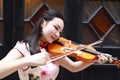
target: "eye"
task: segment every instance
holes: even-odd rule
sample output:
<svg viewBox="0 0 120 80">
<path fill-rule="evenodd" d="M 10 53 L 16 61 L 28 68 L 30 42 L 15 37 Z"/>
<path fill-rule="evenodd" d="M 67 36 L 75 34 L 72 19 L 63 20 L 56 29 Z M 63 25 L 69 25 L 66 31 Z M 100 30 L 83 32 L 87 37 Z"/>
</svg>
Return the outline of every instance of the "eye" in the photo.
<svg viewBox="0 0 120 80">
<path fill-rule="evenodd" d="M 57 30 L 60 29 L 56 26 L 53 27 Z"/>
</svg>

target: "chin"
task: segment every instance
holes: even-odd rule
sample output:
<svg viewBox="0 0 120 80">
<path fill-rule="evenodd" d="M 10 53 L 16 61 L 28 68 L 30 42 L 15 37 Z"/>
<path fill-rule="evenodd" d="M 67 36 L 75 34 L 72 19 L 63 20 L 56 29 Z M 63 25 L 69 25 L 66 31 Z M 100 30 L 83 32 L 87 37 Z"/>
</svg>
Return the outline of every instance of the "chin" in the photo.
<svg viewBox="0 0 120 80">
<path fill-rule="evenodd" d="M 55 40 L 49 38 L 47 41 L 49 43 L 51 43 L 55 41 Z"/>
<path fill-rule="evenodd" d="M 49 39 L 48 43 L 52 43 L 54 41 L 50 40 Z"/>
</svg>

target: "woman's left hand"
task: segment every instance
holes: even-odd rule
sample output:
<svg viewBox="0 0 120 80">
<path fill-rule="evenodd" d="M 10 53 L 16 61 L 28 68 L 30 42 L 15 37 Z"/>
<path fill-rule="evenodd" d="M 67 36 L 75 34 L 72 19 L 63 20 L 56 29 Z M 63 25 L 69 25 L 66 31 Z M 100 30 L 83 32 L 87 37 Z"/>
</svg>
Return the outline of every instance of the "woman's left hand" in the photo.
<svg viewBox="0 0 120 80">
<path fill-rule="evenodd" d="M 98 59 L 96 61 L 97 63 L 102 64 L 108 61 L 109 59 L 109 58 L 102 54 L 100 54 L 99 56 L 98 54 Z"/>
</svg>

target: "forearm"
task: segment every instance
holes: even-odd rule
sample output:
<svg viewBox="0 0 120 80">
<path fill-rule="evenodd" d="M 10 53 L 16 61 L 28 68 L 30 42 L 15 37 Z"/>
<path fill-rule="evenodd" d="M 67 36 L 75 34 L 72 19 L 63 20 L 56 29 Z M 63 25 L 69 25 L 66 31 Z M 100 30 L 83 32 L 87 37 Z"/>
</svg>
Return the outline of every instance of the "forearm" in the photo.
<svg viewBox="0 0 120 80">
<path fill-rule="evenodd" d="M 14 61 L 5 62 L 7 61 L 0 61 L 0 79 L 1 79 L 13 73 L 23 66 L 30 64 L 24 60 L 26 59 L 24 58 L 19 59 Z"/>
<path fill-rule="evenodd" d="M 81 71 L 87 68 L 93 64 L 95 62 L 90 63 L 86 63 L 81 61 L 77 61 L 73 63 L 71 69 L 70 67 L 71 71 L 72 72 L 76 72 Z"/>
<path fill-rule="evenodd" d="M 64 58 L 63 58 L 59 60 L 58 61 L 59 64 L 63 67 L 67 69 L 72 72 L 77 72 L 83 70 L 93 64 L 95 62 L 90 63 L 86 63 L 81 61 L 75 61 L 75 62 L 66 57 Z"/>
<path fill-rule="evenodd" d="M 40 53 L 30 56 L 23 57 L 18 59 L 14 59 L 6 60 L 6 58 L 4 58 L 4 59 L 0 61 L 0 79 L 5 77 L 16 71 L 20 68 L 24 67 L 25 66 L 30 66 L 30 65 L 34 66 L 38 66 L 43 65 L 49 60 L 48 57 L 47 55 L 46 57 L 46 55 L 42 53 Z"/>
</svg>

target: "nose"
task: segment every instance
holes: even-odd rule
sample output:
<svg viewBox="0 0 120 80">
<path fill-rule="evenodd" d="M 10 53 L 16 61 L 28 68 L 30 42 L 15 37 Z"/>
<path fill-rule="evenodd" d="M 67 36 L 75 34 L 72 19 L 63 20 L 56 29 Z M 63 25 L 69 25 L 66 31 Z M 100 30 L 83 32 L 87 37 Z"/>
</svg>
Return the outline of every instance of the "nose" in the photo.
<svg viewBox="0 0 120 80">
<path fill-rule="evenodd" d="M 60 37 L 60 32 L 56 32 L 55 35 L 57 38 Z"/>
</svg>

